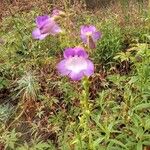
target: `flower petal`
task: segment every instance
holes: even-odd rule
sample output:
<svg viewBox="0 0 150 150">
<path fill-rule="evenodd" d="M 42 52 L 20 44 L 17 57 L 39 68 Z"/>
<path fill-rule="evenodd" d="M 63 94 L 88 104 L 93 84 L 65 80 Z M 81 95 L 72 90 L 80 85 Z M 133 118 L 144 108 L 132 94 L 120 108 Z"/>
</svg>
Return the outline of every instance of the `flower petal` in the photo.
<svg viewBox="0 0 150 150">
<path fill-rule="evenodd" d="M 84 44 L 85 43 L 86 45 L 87 41 L 87 35 L 85 34 L 81 34 L 80 36 Z"/>
<path fill-rule="evenodd" d="M 88 32 L 96 32 L 96 27 L 92 25 L 89 25 L 88 30 Z"/>
<path fill-rule="evenodd" d="M 46 16 L 38 16 L 36 19 L 36 24 L 38 28 L 40 28 L 44 25 L 46 20 L 50 18 L 48 15 L 44 15 Z"/>
<path fill-rule="evenodd" d="M 80 27 L 81 33 L 82 34 L 86 34 L 84 33 L 89 32 L 89 26 L 88 25 L 84 25 Z"/>
<path fill-rule="evenodd" d="M 58 9 L 53 9 L 52 12 L 51 16 L 58 16 L 60 14 L 60 10 Z"/>
<path fill-rule="evenodd" d="M 91 76 L 94 72 L 94 66 L 93 62 L 87 59 L 87 68 L 88 69 L 84 70 L 84 74 L 87 76 Z"/>
<path fill-rule="evenodd" d="M 81 80 L 84 75 L 82 71 L 78 73 L 72 72 L 70 73 L 69 76 L 72 80 L 77 81 Z"/>
<path fill-rule="evenodd" d="M 81 28 L 81 34 L 85 34 L 87 32 L 96 32 L 96 27 L 92 25 L 85 25 L 81 26 L 80 30 Z"/>
<path fill-rule="evenodd" d="M 33 30 L 32 35 L 34 39 L 37 39 L 42 40 L 49 34 L 41 34 L 40 30 L 37 28 Z"/>
<path fill-rule="evenodd" d="M 58 33 L 62 32 L 61 27 L 60 29 L 59 25 L 55 24 L 52 28 L 50 32 L 50 34 L 55 35 Z"/>
<path fill-rule="evenodd" d="M 71 71 L 67 70 L 65 63 L 66 65 L 66 59 L 62 60 L 59 64 L 58 62 L 57 69 L 58 70 L 60 74 L 64 76 L 69 74 L 70 72 Z"/>
<path fill-rule="evenodd" d="M 73 48 L 66 48 L 63 54 L 64 56 L 64 58 L 74 57 L 75 55 L 75 50 L 74 52 Z"/>
<path fill-rule="evenodd" d="M 97 32 L 93 33 L 92 37 L 95 42 L 99 39 L 101 38 L 101 34 L 98 30 Z"/>
<path fill-rule="evenodd" d="M 80 36 L 82 40 L 86 45 L 87 43 L 90 48 L 95 48 L 96 47 L 94 42 L 95 42 L 101 37 L 101 33 L 97 31 L 96 27 L 92 25 L 84 25 L 86 26 L 81 26 L 81 35 Z M 92 39 L 89 39 L 90 38 Z"/>
<path fill-rule="evenodd" d="M 79 47 L 75 47 L 73 48 L 69 48 L 65 49 L 64 54 L 64 58 L 74 57 L 76 54 L 79 58 L 80 56 L 84 58 L 88 58 L 88 55 L 84 49 L 85 48 Z"/>
<path fill-rule="evenodd" d="M 80 47 L 76 47 L 74 48 L 75 54 L 76 55 L 79 57 L 88 58 L 88 55 L 84 49 L 85 48 Z"/>
<path fill-rule="evenodd" d="M 49 20 L 48 18 L 40 29 L 42 34 L 48 33 L 52 35 L 54 35 L 62 31 L 60 27 L 59 27 L 53 19 L 49 18 Z"/>
<path fill-rule="evenodd" d="M 82 25 L 80 28 L 81 34 L 85 34 L 83 33 L 87 31 L 85 31 L 86 26 Z"/>
<path fill-rule="evenodd" d="M 62 16 L 60 15 L 64 16 L 66 14 L 64 12 L 58 9 L 53 9 L 51 16 L 51 17 Z"/>
</svg>

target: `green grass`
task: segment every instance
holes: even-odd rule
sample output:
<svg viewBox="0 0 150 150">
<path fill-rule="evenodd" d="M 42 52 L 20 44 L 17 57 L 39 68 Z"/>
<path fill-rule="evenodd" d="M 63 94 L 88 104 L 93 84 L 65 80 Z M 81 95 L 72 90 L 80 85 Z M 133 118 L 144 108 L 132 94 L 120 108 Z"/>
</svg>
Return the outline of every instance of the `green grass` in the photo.
<svg viewBox="0 0 150 150">
<path fill-rule="evenodd" d="M 128 19 L 120 18 L 123 14 L 110 13 L 110 10 L 94 15 L 88 11 L 84 11 L 84 13 L 80 14 L 74 10 L 68 9 L 67 16 L 59 22 L 64 30 L 63 34 L 55 37 L 49 36 L 42 41 L 33 40 L 31 34 L 35 25 L 34 22 L 35 17 L 42 13 L 39 9 L 26 13 L 20 13 L 4 18 L 2 24 L 0 31 L 0 38 L 4 40 L 4 44 L 0 44 L 0 104 L 0 145 L 2 149 L 11 150 L 84 150 L 141 150 L 150 146 L 150 54 L 149 39 L 150 33 L 149 22 L 150 18 L 147 12 L 138 14 L 137 23 L 134 22 L 135 16 L 132 16 Z M 56 70 L 56 65 L 62 56 L 63 50 L 67 47 L 72 47 L 82 44 L 79 36 L 80 24 L 93 24 L 102 32 L 102 39 L 98 41 L 97 48 L 90 53 L 91 58 L 95 64 L 95 74 L 89 79 L 89 83 L 74 82 L 67 78 L 59 75 Z M 88 97 L 88 108 L 84 105 Z M 85 88 L 89 85 L 89 90 Z"/>
</svg>

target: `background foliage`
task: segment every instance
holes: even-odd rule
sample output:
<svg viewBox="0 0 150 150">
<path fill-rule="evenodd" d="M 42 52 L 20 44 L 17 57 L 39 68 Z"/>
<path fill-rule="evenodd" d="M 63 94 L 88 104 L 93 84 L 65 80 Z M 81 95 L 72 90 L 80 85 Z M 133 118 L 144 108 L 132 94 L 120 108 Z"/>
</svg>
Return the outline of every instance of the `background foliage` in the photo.
<svg viewBox="0 0 150 150">
<path fill-rule="evenodd" d="M 91 144 L 90 146 L 92 150 L 147 150 L 150 146 L 150 50 L 150 15 L 148 9 L 148 1 L 111 1 L 109 4 L 104 1 L 102 6 L 98 4 L 103 2 L 96 0 L 94 1 L 54 1 L 53 6 L 51 1 L 20 2 L 4 1 L 3 3 L 5 11 L 2 14 L 2 19 L 0 31 L 0 129 L 0 149 L 13 150 L 86 150 L 88 147 L 87 135 L 91 135 Z M 66 78 L 59 76 L 56 70 L 56 63 L 61 59 L 64 48 L 82 44 L 79 38 L 79 27 L 83 24 L 93 24 L 102 32 L 102 38 L 97 44 L 96 50 L 92 52 L 91 57 L 95 64 L 95 73 L 90 79 L 90 102 L 92 109 L 90 116 L 89 127 L 86 133 L 82 134 L 79 125 L 79 121 L 81 113 L 80 102 L 82 88 L 80 83 L 75 83 Z M 66 12 L 67 17 L 63 19 L 59 23 L 65 31 L 62 35 L 54 37 L 49 36 L 45 40 L 41 41 L 33 40 L 31 35 L 32 31 L 35 26 L 34 22 L 37 15 L 50 14 L 53 7 L 57 7 L 62 9 Z"/>
</svg>

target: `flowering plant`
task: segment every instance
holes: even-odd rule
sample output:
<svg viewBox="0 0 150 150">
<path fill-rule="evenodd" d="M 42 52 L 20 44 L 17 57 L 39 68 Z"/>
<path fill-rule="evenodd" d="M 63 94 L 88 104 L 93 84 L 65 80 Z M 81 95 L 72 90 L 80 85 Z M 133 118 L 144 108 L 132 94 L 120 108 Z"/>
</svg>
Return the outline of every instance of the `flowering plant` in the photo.
<svg viewBox="0 0 150 150">
<path fill-rule="evenodd" d="M 37 39 L 42 40 L 49 35 L 55 35 L 61 32 L 61 29 L 58 24 L 54 21 L 54 19 L 46 15 L 47 16 L 38 16 L 36 19 L 36 25 L 37 27 L 33 30 L 32 34 L 34 39 Z"/>
<path fill-rule="evenodd" d="M 94 63 L 89 59 L 89 55 L 84 48 L 80 46 L 75 46 L 77 47 L 70 47 L 65 49 L 63 53 L 63 55 L 64 59 L 60 61 L 57 65 L 57 69 L 59 73 L 63 76 L 67 76 L 73 80 L 73 81 L 77 81 L 81 80 L 82 86 L 83 88 L 80 100 L 81 105 L 82 113 L 81 117 L 79 117 L 80 122 L 80 126 L 83 130 L 83 134 L 85 134 L 89 128 L 89 124 L 88 124 L 90 117 L 90 112 L 91 110 L 89 102 L 89 87 L 90 83 L 88 79 L 88 77 L 89 77 L 94 74 Z M 39 39 L 40 40 L 44 39 L 46 36 L 51 35 L 55 35 L 61 32 L 61 28 L 59 26 L 55 21 L 62 13 L 63 15 L 62 11 L 57 10 L 53 10 L 52 15 L 52 17 L 46 16 L 41 16 L 37 17 L 36 22 L 37 28 L 34 30 L 32 34 L 35 39 Z M 87 45 L 89 49 L 92 49 L 96 48 L 96 44 L 97 40 L 101 38 L 101 33 L 97 30 L 95 26 L 91 25 L 85 25 L 81 26 L 80 36 L 83 42 L 83 43 Z M 91 150 L 91 142 L 90 144 L 91 139 L 90 135 L 86 135 L 85 137 L 87 137 L 89 142 L 89 147 Z"/>
<path fill-rule="evenodd" d="M 96 48 L 96 44 L 94 44 L 98 41 L 97 40 L 101 38 L 101 33 L 98 31 L 97 30 L 95 26 L 91 25 L 85 25 L 81 26 L 81 32 L 80 30 L 81 34 L 82 35 L 80 35 L 83 42 L 88 45 L 88 47 L 92 49 Z"/>
<path fill-rule="evenodd" d="M 67 75 L 73 80 L 79 80 L 84 76 L 91 76 L 94 72 L 94 66 L 92 62 L 88 59 L 88 55 L 84 49 L 80 47 L 76 47 L 74 48 L 67 48 L 64 52 L 64 58 L 57 66 L 57 68 L 61 75 Z"/>
</svg>

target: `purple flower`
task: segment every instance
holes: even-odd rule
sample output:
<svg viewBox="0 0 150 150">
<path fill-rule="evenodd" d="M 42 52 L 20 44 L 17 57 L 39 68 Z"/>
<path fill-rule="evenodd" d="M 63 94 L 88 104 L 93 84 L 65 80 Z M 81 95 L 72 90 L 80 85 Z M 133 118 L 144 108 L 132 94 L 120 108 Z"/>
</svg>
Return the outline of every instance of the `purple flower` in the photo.
<svg viewBox="0 0 150 150">
<path fill-rule="evenodd" d="M 51 17 L 55 17 L 64 16 L 66 14 L 64 12 L 58 9 L 54 9 L 52 12 L 52 13 Z"/>
<path fill-rule="evenodd" d="M 101 35 L 102 34 L 98 31 L 97 30 L 95 26 L 91 25 L 83 25 L 85 26 L 81 26 L 81 38 L 83 42 L 89 46 L 89 48 L 96 48 L 96 45 L 95 44 L 98 39 L 100 39 Z"/>
<path fill-rule="evenodd" d="M 42 40 L 43 39 L 47 36 L 51 34 L 52 35 L 56 35 L 56 34 L 61 32 L 61 28 L 56 23 L 53 19 L 48 16 L 38 16 L 36 19 L 36 25 L 38 27 L 34 29 L 32 33 L 33 38 L 36 39 Z"/>
<path fill-rule="evenodd" d="M 80 47 L 76 47 L 74 48 L 69 48 L 65 49 L 64 54 L 64 58 L 57 66 L 57 68 L 60 74 L 64 76 L 68 76 L 73 80 L 81 80 L 83 76 L 88 76 L 88 77 L 92 75 L 94 72 L 94 66 L 92 62 L 88 59 L 88 55 L 84 49 Z"/>
</svg>

